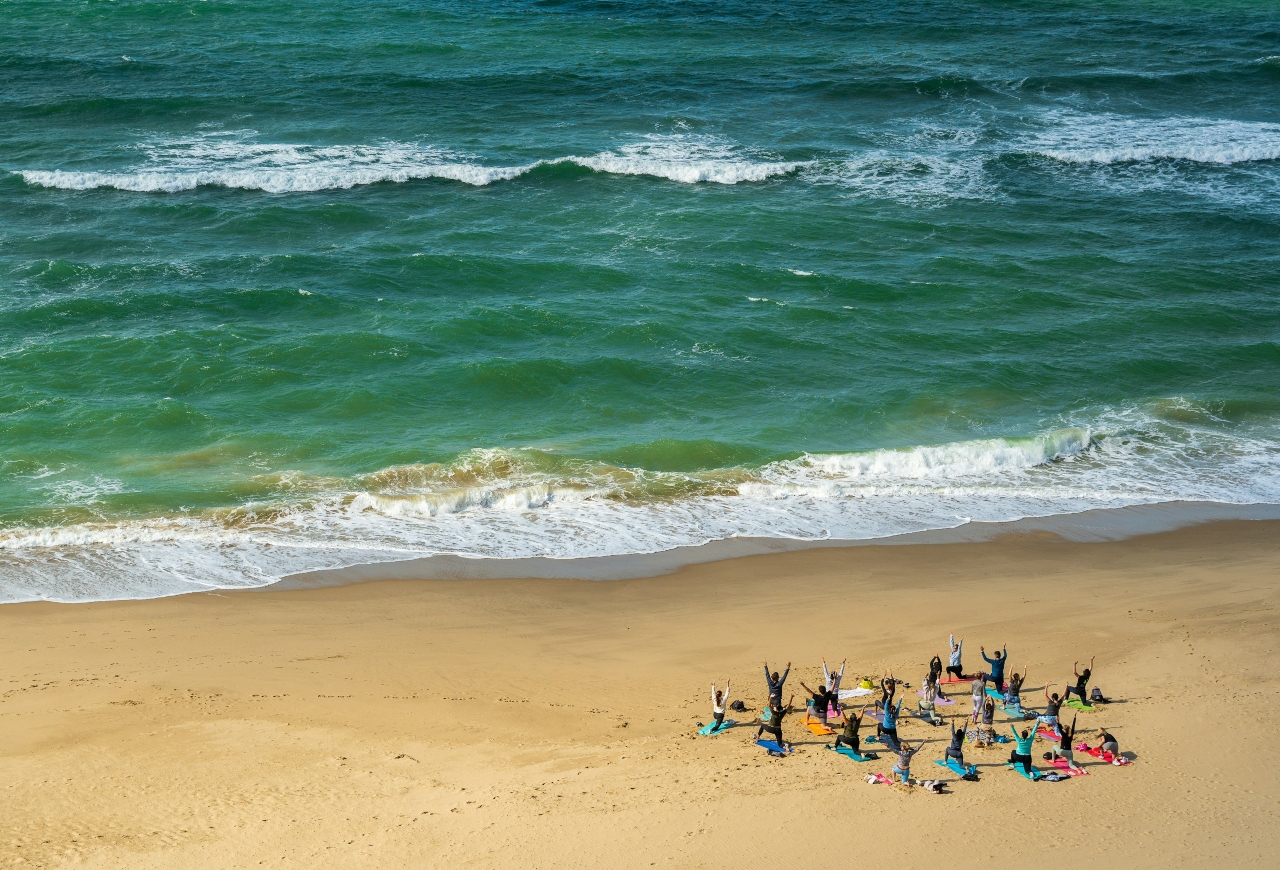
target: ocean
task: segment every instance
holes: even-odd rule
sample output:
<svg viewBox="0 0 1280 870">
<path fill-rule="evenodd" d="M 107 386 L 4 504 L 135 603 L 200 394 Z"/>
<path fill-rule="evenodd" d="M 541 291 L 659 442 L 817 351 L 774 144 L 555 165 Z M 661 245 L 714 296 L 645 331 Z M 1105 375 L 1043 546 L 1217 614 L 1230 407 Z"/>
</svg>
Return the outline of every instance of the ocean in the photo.
<svg viewBox="0 0 1280 870">
<path fill-rule="evenodd" d="M 437 554 L 500 558 L 647 553 L 728 538 L 869 539 L 928 529 L 1180 500 L 1280 504 L 1280 6 L 1269 2 L 622 2 L 15 2 L 0 3 L 0 596 L 0 601 L 125 599 L 267 584 L 292 572 Z"/>
</svg>

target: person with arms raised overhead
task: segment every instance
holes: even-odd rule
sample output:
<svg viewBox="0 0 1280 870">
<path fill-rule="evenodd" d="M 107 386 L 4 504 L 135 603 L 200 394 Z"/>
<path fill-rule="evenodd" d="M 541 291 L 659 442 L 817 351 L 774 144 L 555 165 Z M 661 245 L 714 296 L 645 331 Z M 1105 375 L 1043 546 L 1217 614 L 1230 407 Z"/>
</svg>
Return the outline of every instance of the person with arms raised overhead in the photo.
<svg viewBox="0 0 1280 870">
<path fill-rule="evenodd" d="M 805 691 L 810 694 L 811 700 L 808 704 L 809 710 L 808 715 L 818 720 L 823 726 L 827 726 L 827 710 L 833 696 L 831 692 L 824 687 L 817 690 L 810 688 L 802 680 L 800 684 Z"/>
<path fill-rule="evenodd" d="M 838 701 L 838 697 L 839 690 L 847 660 L 842 661 L 838 671 L 829 671 L 825 658 L 822 660 L 822 666 L 825 684 L 827 689 L 833 694 L 835 701 Z"/>
<path fill-rule="evenodd" d="M 994 658 L 988 657 L 985 652 L 985 647 L 980 647 L 980 653 L 982 657 L 990 666 L 990 672 L 987 679 L 995 684 L 998 691 L 1003 693 L 1005 685 L 1004 672 L 1007 659 L 1007 645 L 1003 650 L 993 652 Z"/>
<path fill-rule="evenodd" d="M 1087 685 L 1092 674 L 1094 660 L 1091 656 L 1090 665 L 1081 672 L 1078 668 L 1078 661 L 1074 663 L 1073 670 L 1076 680 L 1076 686 L 1066 686 L 1063 701 L 1069 700 L 1073 694 L 1077 695 L 1081 703 L 1087 706 L 1092 706 L 1086 694 Z"/>
<path fill-rule="evenodd" d="M 842 733 L 836 735 L 834 748 L 839 749 L 842 745 L 847 746 L 856 754 L 861 754 L 860 745 L 859 730 L 861 719 L 867 709 L 865 705 L 858 714 L 846 717 L 845 725 Z M 865 757 L 876 757 L 871 753 L 866 753 Z"/>
<path fill-rule="evenodd" d="M 713 705 L 714 725 L 711 729 L 712 733 L 719 731 L 722 727 L 725 716 L 730 688 L 730 681 L 726 679 L 726 684 L 723 692 L 718 690 L 713 681 L 711 688 L 711 698 Z"/>
<path fill-rule="evenodd" d="M 766 660 L 764 663 L 764 669 L 768 690 L 768 695 L 771 706 L 780 705 L 783 688 L 792 663 L 788 662 L 785 670 L 780 677 L 776 670 L 770 674 L 769 667 Z"/>
<path fill-rule="evenodd" d="M 949 662 L 946 672 L 959 680 L 963 679 L 963 672 L 961 660 L 963 639 L 957 642 L 953 634 L 949 636 L 950 651 Z"/>
<path fill-rule="evenodd" d="M 1074 717 L 1071 727 L 1060 726 L 1060 742 L 1050 748 L 1051 759 L 1061 758 L 1066 760 L 1069 769 L 1075 771 L 1083 770 L 1080 766 L 1075 763 L 1073 756 L 1073 741 L 1076 734 L 1076 722 Z"/>
</svg>

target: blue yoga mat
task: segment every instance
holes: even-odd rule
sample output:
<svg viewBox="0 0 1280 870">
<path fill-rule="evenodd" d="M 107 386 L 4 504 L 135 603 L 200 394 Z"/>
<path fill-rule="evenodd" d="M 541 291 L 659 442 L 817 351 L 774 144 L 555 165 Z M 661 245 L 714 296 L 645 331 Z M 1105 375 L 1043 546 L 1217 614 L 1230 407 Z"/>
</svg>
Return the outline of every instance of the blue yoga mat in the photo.
<svg viewBox="0 0 1280 870">
<path fill-rule="evenodd" d="M 714 736 L 727 730 L 737 723 L 732 719 L 725 719 L 719 729 L 715 729 L 715 723 L 713 722 L 706 725 L 697 732 L 699 735 L 708 736 Z"/>
<path fill-rule="evenodd" d="M 852 759 L 859 762 L 865 762 L 871 759 L 855 752 L 850 748 L 845 746 L 835 747 L 828 746 L 827 749 L 832 749 L 841 755 Z"/>
<path fill-rule="evenodd" d="M 955 759 L 949 758 L 945 760 L 935 760 L 935 764 L 945 767 L 957 774 L 962 776 L 970 774 L 976 774 L 977 770 L 975 765 L 970 765 L 963 767 Z"/>
<path fill-rule="evenodd" d="M 1040 772 L 1033 768 L 1032 768 L 1029 774 L 1021 765 L 1008 765 L 1020 775 L 1034 782 L 1038 780 L 1041 776 Z"/>
<path fill-rule="evenodd" d="M 775 741 L 771 740 L 757 740 L 755 744 L 772 752 L 776 752 L 782 754 L 788 754 L 789 750 L 783 747 Z"/>
</svg>

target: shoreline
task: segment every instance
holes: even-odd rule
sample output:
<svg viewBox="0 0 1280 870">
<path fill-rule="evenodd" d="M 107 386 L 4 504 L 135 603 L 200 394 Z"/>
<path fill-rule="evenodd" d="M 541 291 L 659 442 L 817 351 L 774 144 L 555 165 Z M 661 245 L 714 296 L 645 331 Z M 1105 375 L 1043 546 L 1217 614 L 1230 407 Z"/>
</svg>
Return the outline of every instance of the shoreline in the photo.
<svg viewBox="0 0 1280 870">
<path fill-rule="evenodd" d="M 967 522 L 953 527 L 902 533 L 879 538 L 806 540 L 793 538 L 748 537 L 725 539 L 653 552 L 570 558 L 540 557 L 502 558 L 435 555 L 306 571 L 285 575 L 275 582 L 243 591 L 291 590 L 391 580 L 553 579 L 620 580 L 668 575 L 685 567 L 753 556 L 817 549 L 874 546 L 936 545 L 993 541 L 1006 535 L 1048 534 L 1070 542 L 1116 541 L 1217 522 L 1280 520 L 1280 504 L 1231 504 L 1197 501 L 1174 501 L 1027 518 L 1004 522 Z"/>
</svg>

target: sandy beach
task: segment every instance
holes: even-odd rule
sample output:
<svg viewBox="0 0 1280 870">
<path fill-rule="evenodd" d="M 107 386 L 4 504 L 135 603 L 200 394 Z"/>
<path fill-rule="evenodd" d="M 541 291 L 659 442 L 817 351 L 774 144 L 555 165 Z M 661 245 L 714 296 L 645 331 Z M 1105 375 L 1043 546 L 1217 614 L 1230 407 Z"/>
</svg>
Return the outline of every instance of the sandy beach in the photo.
<svg viewBox="0 0 1280 870">
<path fill-rule="evenodd" d="M 1280 752 L 1268 735 L 1279 717 L 1276 587 L 1280 558 L 1280 523 L 1224 522 L 1109 543 L 1071 543 L 1043 533 L 976 543 L 816 549 L 693 565 L 666 576 L 631 580 L 394 580 L 308 590 L 240 592 L 82 605 L 23 604 L 0 607 L 0 867 L 706 867 L 884 860 L 905 866 L 995 867 L 1014 859 L 1042 866 L 1223 867 L 1274 866 Z M 760 661 L 794 664 L 787 691 L 818 678 L 820 661 L 850 660 L 847 679 L 891 670 L 914 688 L 952 631 L 965 639 L 966 669 L 977 670 L 979 646 L 1008 646 L 1013 668 L 1029 666 L 1028 703 L 1071 677 L 1073 661 L 1097 657 L 1094 683 L 1117 702 L 1078 718 L 1089 740 L 1104 723 L 1136 761 L 1123 769 L 1084 759 L 1090 775 L 1058 783 L 1030 783 L 1004 767 L 1009 747 L 968 750 L 982 781 L 962 782 L 932 763 L 942 755 L 945 730 L 904 719 L 903 737 L 932 739 L 912 765 L 916 776 L 950 779 L 946 796 L 865 783 L 867 772 L 889 772 L 889 757 L 862 765 L 834 755 L 791 716 L 786 731 L 799 750 L 790 758 L 772 759 L 752 744 L 753 726 L 695 738 L 696 723 L 710 721 L 709 684 L 729 678 L 751 711 L 735 717 L 753 723 L 765 698 Z"/>
</svg>

